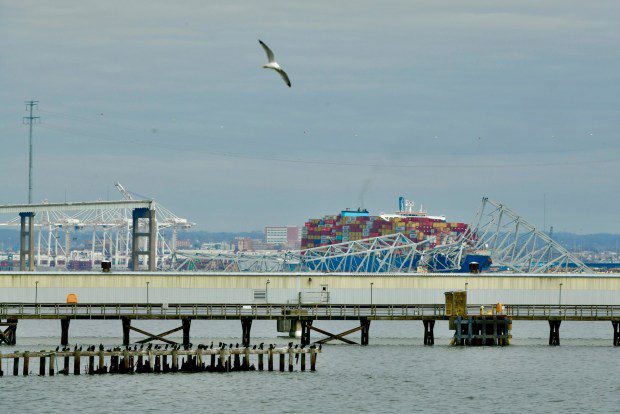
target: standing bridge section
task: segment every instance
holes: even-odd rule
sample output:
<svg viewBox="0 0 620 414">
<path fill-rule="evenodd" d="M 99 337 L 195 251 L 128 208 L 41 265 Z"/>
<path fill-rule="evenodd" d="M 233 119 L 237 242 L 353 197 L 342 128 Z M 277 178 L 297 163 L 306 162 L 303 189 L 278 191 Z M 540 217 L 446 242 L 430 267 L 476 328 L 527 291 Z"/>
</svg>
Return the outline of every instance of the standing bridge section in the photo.
<svg viewBox="0 0 620 414">
<path fill-rule="evenodd" d="M 72 212 L 78 211 L 95 213 L 103 219 L 113 210 L 127 209 L 132 211 L 132 224 L 131 237 L 132 243 L 131 252 L 132 270 L 139 270 L 140 256 L 146 256 L 149 270 L 156 271 L 156 239 L 157 231 L 155 202 L 151 200 L 126 200 L 122 201 L 101 201 L 66 203 L 53 203 L 10 205 L 0 205 L 0 214 L 18 214 L 20 218 L 20 256 L 19 267 L 20 271 L 35 271 L 35 246 L 34 239 L 35 223 L 34 219 L 36 214 L 43 213 L 48 214 Z M 147 222 L 145 226 L 140 226 L 142 220 Z M 140 245 L 145 245 L 147 249 L 140 249 Z M 141 231 L 141 227 L 146 229 Z M 145 239 L 145 243 L 140 242 Z"/>
</svg>

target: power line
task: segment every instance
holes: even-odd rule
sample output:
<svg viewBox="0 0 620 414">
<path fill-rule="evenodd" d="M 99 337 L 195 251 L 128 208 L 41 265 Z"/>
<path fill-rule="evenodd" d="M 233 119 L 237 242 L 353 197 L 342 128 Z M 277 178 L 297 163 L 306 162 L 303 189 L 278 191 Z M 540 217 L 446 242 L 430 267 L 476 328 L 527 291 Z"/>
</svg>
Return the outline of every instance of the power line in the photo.
<svg viewBox="0 0 620 414">
<path fill-rule="evenodd" d="M 29 124 L 29 165 L 28 198 L 28 204 L 32 204 L 33 178 L 33 145 L 32 141 L 33 127 L 34 120 L 35 121 L 41 120 L 39 116 L 33 116 L 33 110 L 36 106 L 38 110 L 38 100 L 31 100 L 26 102 L 27 110 L 29 110 L 29 116 L 23 117 L 23 122 Z"/>
<path fill-rule="evenodd" d="M 305 165 L 329 166 L 342 167 L 387 168 L 392 169 L 396 168 L 449 169 L 480 169 L 495 168 L 499 169 L 514 168 L 539 167 L 570 166 L 612 163 L 620 161 L 617 157 L 593 160 L 574 160 L 538 162 L 503 163 L 491 163 L 487 164 L 477 163 L 406 163 L 388 162 L 384 163 L 372 162 L 360 162 L 294 158 L 283 156 L 276 156 L 241 153 L 229 151 L 222 151 L 199 148 L 188 148 L 180 146 L 154 142 L 146 143 L 138 139 L 120 136 L 110 136 L 104 133 L 95 134 L 91 131 L 72 129 L 45 123 L 44 128 L 79 137 L 126 144 L 130 143 L 179 152 L 196 154 L 201 153 L 213 156 L 237 159 L 244 159 Z"/>
</svg>

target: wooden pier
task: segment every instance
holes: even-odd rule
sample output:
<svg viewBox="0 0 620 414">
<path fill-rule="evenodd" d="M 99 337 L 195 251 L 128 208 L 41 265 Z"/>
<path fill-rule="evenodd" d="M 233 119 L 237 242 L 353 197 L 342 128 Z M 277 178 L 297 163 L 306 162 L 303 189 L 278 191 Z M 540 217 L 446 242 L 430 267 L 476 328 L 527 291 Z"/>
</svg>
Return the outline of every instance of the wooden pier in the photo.
<svg viewBox="0 0 620 414">
<path fill-rule="evenodd" d="M 16 344 L 18 320 L 61 320 L 61 345 L 67 345 L 70 341 L 69 329 L 71 320 L 118 320 L 122 322 L 123 345 L 128 346 L 131 342 L 130 332 L 134 332 L 144 336 L 136 342 L 143 343 L 158 341 L 176 345 L 175 341 L 166 337 L 179 330 L 183 332 L 183 345 L 189 345 L 192 321 L 209 320 L 240 320 L 242 345 L 248 347 L 251 337 L 251 328 L 253 320 L 285 320 L 291 323 L 293 334 L 299 326 L 302 346 L 312 344 L 311 331 L 328 336 L 318 341 L 322 343 L 335 340 L 351 344 L 369 345 L 371 321 L 422 321 L 424 328 L 424 345 L 434 345 L 434 326 L 436 321 L 453 320 L 457 315 L 446 311 L 446 304 L 395 304 L 391 305 L 355 304 L 211 304 L 137 304 L 103 303 L 68 304 L 63 303 L 0 303 L 0 343 Z M 550 345 L 559 345 L 559 328 L 562 321 L 601 321 L 612 322 L 613 345 L 620 346 L 620 305 L 503 305 L 500 315 L 494 309 L 494 304 L 484 304 L 483 308 L 490 309 L 492 313 L 484 316 L 499 317 L 512 321 L 549 321 L 550 331 Z M 138 327 L 138 323 L 144 320 L 179 320 L 180 326 L 162 333 L 152 333 Z M 340 333 L 331 333 L 317 326 L 318 322 L 329 320 L 358 321 L 360 326 Z M 481 305 L 468 305 L 460 316 L 480 314 Z M 359 331 L 361 336 L 359 343 L 346 336 Z"/>
<path fill-rule="evenodd" d="M 168 345 L 151 347 L 131 347 L 104 349 L 103 345 L 89 347 L 84 351 L 76 346 L 73 350 L 65 348 L 54 351 L 29 351 L 0 354 L 0 377 L 5 375 L 3 361 L 12 361 L 12 372 L 14 376 L 22 375 L 26 376 L 30 375 L 30 361 L 39 359 L 38 372 L 40 376 L 95 374 L 127 374 L 150 373 L 195 372 L 269 371 L 274 371 L 274 359 L 278 360 L 278 371 L 295 372 L 295 366 L 299 366 L 299 371 L 306 371 L 307 365 L 310 371 L 316 371 L 317 354 L 321 353 L 321 347 L 312 346 L 307 347 L 290 344 L 286 347 L 277 348 L 273 345 L 246 347 L 232 347 L 221 343 L 216 347 L 199 345 L 196 349 L 175 346 L 168 349 Z M 256 359 L 256 364 L 251 361 Z M 267 363 L 265 369 L 265 358 Z"/>
</svg>

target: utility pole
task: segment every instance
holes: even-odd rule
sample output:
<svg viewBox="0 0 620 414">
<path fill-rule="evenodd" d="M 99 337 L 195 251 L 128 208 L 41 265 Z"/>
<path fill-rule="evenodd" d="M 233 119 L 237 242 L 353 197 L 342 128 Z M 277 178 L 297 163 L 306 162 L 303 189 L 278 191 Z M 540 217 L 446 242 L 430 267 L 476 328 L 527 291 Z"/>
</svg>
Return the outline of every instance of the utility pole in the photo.
<svg viewBox="0 0 620 414">
<path fill-rule="evenodd" d="M 23 122 L 29 124 L 29 171 L 28 194 L 28 204 L 32 204 L 32 200 L 33 180 L 32 176 L 33 168 L 33 146 L 32 141 L 33 123 L 41 118 L 38 116 L 33 116 L 33 111 L 34 107 L 38 107 L 38 101 L 34 100 L 26 101 L 27 110 L 29 111 L 29 116 L 23 117 Z"/>
</svg>

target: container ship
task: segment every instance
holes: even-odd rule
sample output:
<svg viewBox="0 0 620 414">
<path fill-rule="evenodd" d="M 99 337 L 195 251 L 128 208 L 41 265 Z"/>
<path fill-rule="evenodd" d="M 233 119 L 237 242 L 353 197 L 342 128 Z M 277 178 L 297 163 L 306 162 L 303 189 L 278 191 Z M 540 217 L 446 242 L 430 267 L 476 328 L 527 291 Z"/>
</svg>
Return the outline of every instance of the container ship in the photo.
<svg viewBox="0 0 620 414">
<path fill-rule="evenodd" d="M 412 241 L 420 243 L 425 242 L 423 249 L 431 249 L 438 246 L 455 242 L 468 230 L 468 224 L 460 222 L 449 222 L 444 215 L 432 215 L 427 213 L 422 206 L 416 211 L 414 202 L 407 200 L 403 197 L 399 197 L 399 211 L 389 214 L 371 215 L 366 209 L 348 210 L 343 210 L 340 214 L 323 216 L 323 218 L 309 219 L 302 230 L 301 249 L 307 249 L 352 241 L 401 233 Z M 471 262 L 477 262 L 481 270 L 486 269 L 491 265 L 490 257 L 486 254 L 479 252 L 475 254 L 468 254 L 464 259 L 461 270 L 467 271 Z"/>
</svg>

